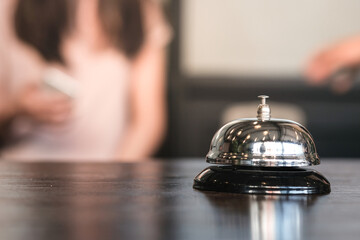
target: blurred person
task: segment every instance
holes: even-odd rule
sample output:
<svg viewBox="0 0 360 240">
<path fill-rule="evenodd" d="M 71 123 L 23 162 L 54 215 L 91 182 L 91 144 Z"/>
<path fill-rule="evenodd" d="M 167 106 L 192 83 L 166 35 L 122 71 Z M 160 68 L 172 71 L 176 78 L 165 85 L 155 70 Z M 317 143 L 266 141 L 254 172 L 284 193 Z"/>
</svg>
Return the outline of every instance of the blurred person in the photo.
<svg viewBox="0 0 360 240">
<path fill-rule="evenodd" d="M 360 34 L 343 40 L 326 48 L 315 54 L 306 67 L 305 74 L 311 84 L 317 85 L 330 84 L 333 90 L 338 93 L 344 93 L 350 89 L 360 66 Z"/>
<path fill-rule="evenodd" d="M 7 130 L 9 137 L 1 153 L 3 159 L 31 160 L 126 160 L 143 159 L 153 154 L 161 142 L 166 128 L 165 77 L 165 64 L 166 46 L 170 38 L 170 30 L 161 11 L 160 4 L 154 0 L 5 0 L 0 2 L 0 123 L 3 131 Z M 51 87 L 47 86 L 49 80 L 56 84 Z"/>
</svg>

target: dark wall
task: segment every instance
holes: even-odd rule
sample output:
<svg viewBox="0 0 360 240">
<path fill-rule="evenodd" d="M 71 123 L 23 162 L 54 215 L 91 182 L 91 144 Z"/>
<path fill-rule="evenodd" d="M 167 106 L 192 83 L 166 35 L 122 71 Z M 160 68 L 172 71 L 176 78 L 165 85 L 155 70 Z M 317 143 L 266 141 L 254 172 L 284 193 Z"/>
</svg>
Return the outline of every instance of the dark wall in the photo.
<svg viewBox="0 0 360 240">
<path fill-rule="evenodd" d="M 222 85 L 218 84 L 193 84 L 184 77 L 180 80 L 184 82 L 183 86 L 178 90 L 181 94 L 177 93 L 178 108 L 176 112 L 173 112 L 173 117 L 177 120 L 171 131 L 174 136 L 173 143 L 175 147 L 172 152 L 177 156 L 204 156 L 208 149 L 212 137 L 215 132 L 221 125 L 221 114 L 226 107 L 237 102 L 250 101 L 256 101 L 258 95 L 263 94 L 271 96 L 269 100 L 270 107 L 272 101 L 290 103 L 298 105 L 305 111 L 307 119 L 307 127 L 314 137 L 320 156 L 327 157 L 360 157 L 360 124 L 360 96 L 358 87 L 345 95 L 339 96 L 335 95 L 329 90 L 325 88 L 311 88 L 306 86 L 304 82 L 300 82 L 289 84 L 293 81 L 286 80 L 273 84 L 257 83 L 260 81 L 254 79 L 252 83 L 245 80 L 237 80 L 233 79 L 231 84 Z M 225 79 L 219 79 L 215 82 L 221 82 Z M 256 115 L 256 108 L 254 108 L 254 118 Z"/>
</svg>

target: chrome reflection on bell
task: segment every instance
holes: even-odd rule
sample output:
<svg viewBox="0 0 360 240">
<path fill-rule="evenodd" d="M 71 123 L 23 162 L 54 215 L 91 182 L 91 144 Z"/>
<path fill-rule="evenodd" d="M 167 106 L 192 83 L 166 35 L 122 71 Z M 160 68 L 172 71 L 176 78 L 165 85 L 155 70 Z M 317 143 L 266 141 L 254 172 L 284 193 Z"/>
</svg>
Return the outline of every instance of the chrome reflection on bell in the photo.
<svg viewBox="0 0 360 240">
<path fill-rule="evenodd" d="M 271 119 L 270 107 L 266 102 L 267 96 L 261 95 L 262 102 L 258 107 L 256 119 L 239 119 L 229 123 L 219 129 L 212 140 L 210 150 L 207 156 L 207 162 L 211 163 L 220 164 L 252 166 L 303 166 L 318 165 L 320 162 L 312 136 L 306 128 L 296 122 L 280 119 Z"/>
<path fill-rule="evenodd" d="M 326 193 L 330 193 L 330 184 L 322 175 L 312 170 L 301 169 L 297 167 L 316 165 L 320 164 L 320 162 L 312 136 L 305 127 L 293 121 L 282 119 L 272 119 L 270 107 L 266 102 L 268 96 L 260 95 L 261 101 L 258 107 L 257 112 L 257 118 L 249 119 L 239 119 L 231 122 L 225 125 L 217 131 L 212 140 L 209 152 L 206 157 L 206 161 L 213 164 L 230 165 L 229 167 L 224 166 L 220 167 L 211 167 L 206 169 L 197 176 L 194 181 L 194 188 L 205 190 L 225 191 L 247 193 L 284 194 L 303 194 Z M 248 182 L 247 177 L 254 179 L 261 182 L 253 182 L 251 186 L 244 183 Z M 293 169 L 288 167 L 296 167 Z"/>
</svg>

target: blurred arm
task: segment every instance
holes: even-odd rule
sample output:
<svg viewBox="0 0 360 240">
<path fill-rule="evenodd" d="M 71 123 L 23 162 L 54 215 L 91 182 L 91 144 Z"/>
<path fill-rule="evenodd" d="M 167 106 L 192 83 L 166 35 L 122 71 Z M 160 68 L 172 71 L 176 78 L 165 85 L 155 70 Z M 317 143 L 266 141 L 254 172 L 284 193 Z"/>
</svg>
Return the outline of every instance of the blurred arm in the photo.
<svg viewBox="0 0 360 240">
<path fill-rule="evenodd" d="M 310 83 L 317 85 L 326 83 L 327 81 L 331 80 L 331 76 L 338 71 L 343 69 L 352 68 L 357 68 L 360 64 L 360 35 L 358 35 L 344 40 L 325 49 L 314 55 L 314 57 L 309 61 L 308 65 L 305 70 L 305 74 L 307 77 Z M 342 82 L 337 85 L 337 88 L 345 88 L 341 91 L 344 91 L 350 87 L 351 82 L 346 82 L 344 77 Z"/>
<path fill-rule="evenodd" d="M 160 3 L 156 0 L 149 0 L 143 2 L 144 19 L 146 36 L 144 44 L 133 64 L 133 76 L 131 80 L 131 88 L 130 99 L 131 103 L 130 122 L 127 133 L 120 144 L 117 156 L 118 159 L 128 161 L 139 160 L 143 160 L 155 153 L 162 141 L 165 134 L 167 121 L 166 116 L 166 47 L 170 40 L 172 32 L 170 27 L 165 20 Z"/>
<path fill-rule="evenodd" d="M 130 125 L 128 131 L 121 144 L 122 144 L 116 157 L 122 160 L 130 161 L 135 160 L 140 160 L 150 156 L 156 151 L 160 144 L 165 132 L 166 126 L 166 116 L 165 65 L 165 59 L 166 51 L 164 47 L 145 46 L 141 51 L 134 64 L 131 92 L 131 108 Z"/>
<path fill-rule="evenodd" d="M 16 1 L 12 0 L 6 1 L 0 1 L 0 62 L 0 126 L 9 119 L 13 116 L 16 111 L 12 99 L 11 101 L 11 96 L 9 86 L 9 68 L 8 64 L 9 52 L 9 47 L 11 40 L 12 36 L 12 32 L 10 28 L 10 22 L 12 10 Z"/>
<path fill-rule="evenodd" d="M 4 69 L 5 63 L 0 61 L 0 67 L 3 69 L 0 69 L 0 126 L 5 122 L 11 118 L 13 117 L 16 112 L 16 108 L 14 103 L 11 98 L 6 80 L 7 78 Z"/>
<path fill-rule="evenodd" d="M 11 101 L 9 92 L 7 86 L 6 81 L 5 83 L 6 76 L 3 69 L 0 69 L 0 126 L 14 115 L 15 111 L 15 106 L 14 106 L 12 101 Z M 0 67 L 3 68 L 4 66 L 3 61 L 2 63 L 0 59 Z"/>
<path fill-rule="evenodd" d="M 0 126 L 12 118 L 20 114 L 28 116 L 35 120 L 50 123 L 61 123 L 67 119 L 71 110 L 71 104 L 69 99 L 57 93 L 49 93 L 42 90 L 41 81 L 45 70 L 48 65 L 36 50 L 18 40 L 12 28 L 12 16 L 17 0 L 7 0 L 5 1 L 0 1 L 0 94 Z"/>
</svg>

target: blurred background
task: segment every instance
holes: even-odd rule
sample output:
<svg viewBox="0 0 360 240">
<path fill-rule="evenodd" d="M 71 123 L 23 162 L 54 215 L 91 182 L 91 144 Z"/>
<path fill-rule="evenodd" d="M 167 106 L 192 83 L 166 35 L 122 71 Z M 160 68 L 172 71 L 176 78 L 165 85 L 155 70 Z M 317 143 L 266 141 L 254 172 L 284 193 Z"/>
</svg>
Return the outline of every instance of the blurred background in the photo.
<svg viewBox="0 0 360 240">
<path fill-rule="evenodd" d="M 355 0 L 342 1 L 338 0 L 298 1 L 288 1 L 284 0 L 268 1 L 228 0 L 224 1 L 208 0 L 169 0 L 164 2 L 168 17 L 173 27 L 174 37 L 170 47 L 168 87 L 169 109 L 169 130 L 167 138 L 157 156 L 168 157 L 204 157 L 208 150 L 211 139 L 216 130 L 226 122 L 241 117 L 255 117 L 258 103 L 257 95 L 263 94 L 270 95 L 269 103 L 274 117 L 291 119 L 304 124 L 313 135 L 320 157 L 360 157 L 360 106 L 359 84 L 355 84 L 351 90 L 341 95 L 333 93 L 329 86 L 315 87 L 306 83 L 303 73 L 307 61 L 320 49 L 341 39 L 360 33 L 360 2 Z"/>
</svg>

